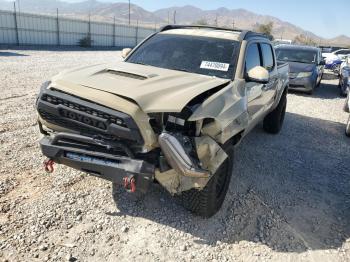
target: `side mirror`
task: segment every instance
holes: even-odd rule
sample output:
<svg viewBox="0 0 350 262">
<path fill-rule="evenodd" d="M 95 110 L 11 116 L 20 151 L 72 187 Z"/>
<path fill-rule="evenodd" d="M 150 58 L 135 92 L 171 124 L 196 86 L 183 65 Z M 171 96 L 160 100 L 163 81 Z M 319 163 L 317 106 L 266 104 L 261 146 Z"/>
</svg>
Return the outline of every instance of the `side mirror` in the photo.
<svg viewBox="0 0 350 262">
<path fill-rule="evenodd" d="M 319 63 L 319 65 L 325 65 L 325 61 L 323 60 L 322 59 Z"/>
<path fill-rule="evenodd" d="M 248 71 L 247 75 L 246 80 L 250 82 L 255 82 L 265 84 L 269 82 L 269 73 L 265 68 L 260 66 L 257 66 Z"/>
<path fill-rule="evenodd" d="M 129 48 L 125 48 L 123 49 L 122 50 L 122 55 L 121 53 L 122 57 L 123 58 L 125 59 L 131 51 L 133 49 Z"/>
</svg>

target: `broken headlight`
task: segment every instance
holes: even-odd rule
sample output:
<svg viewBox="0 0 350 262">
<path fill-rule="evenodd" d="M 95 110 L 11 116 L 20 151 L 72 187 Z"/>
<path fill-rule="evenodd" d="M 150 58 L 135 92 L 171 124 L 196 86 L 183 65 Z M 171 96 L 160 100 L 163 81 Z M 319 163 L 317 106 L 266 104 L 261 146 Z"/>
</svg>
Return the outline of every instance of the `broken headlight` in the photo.
<svg viewBox="0 0 350 262">
<path fill-rule="evenodd" d="M 180 113 L 153 113 L 149 114 L 150 119 L 149 122 L 155 133 L 159 134 L 163 131 L 173 132 L 177 132 L 189 136 L 195 136 L 196 130 L 196 126 L 195 122 L 187 121 L 189 117 L 193 114 L 193 110 L 189 107 L 185 107 Z"/>
</svg>

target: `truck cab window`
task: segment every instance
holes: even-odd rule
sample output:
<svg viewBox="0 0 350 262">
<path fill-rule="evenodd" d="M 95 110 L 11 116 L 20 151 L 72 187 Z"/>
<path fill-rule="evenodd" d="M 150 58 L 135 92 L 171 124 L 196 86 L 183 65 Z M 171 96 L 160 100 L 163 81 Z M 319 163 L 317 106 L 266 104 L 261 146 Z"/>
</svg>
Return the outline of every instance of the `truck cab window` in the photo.
<svg viewBox="0 0 350 262">
<path fill-rule="evenodd" d="M 257 66 L 261 66 L 260 55 L 258 44 L 254 43 L 254 44 L 249 45 L 246 53 L 245 68 L 245 73 L 246 73 L 253 68 Z"/>
<path fill-rule="evenodd" d="M 260 45 L 261 47 L 262 54 L 263 60 L 263 67 L 268 70 L 272 70 L 274 66 L 274 60 L 272 51 L 272 47 L 268 44 L 264 44 L 264 43 Z"/>
</svg>

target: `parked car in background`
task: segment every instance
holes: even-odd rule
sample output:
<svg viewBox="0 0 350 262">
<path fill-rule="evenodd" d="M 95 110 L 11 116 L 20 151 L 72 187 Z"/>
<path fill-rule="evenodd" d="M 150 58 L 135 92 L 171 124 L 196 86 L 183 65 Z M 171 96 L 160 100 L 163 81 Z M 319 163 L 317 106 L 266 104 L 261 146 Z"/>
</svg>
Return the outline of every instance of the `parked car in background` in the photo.
<svg viewBox="0 0 350 262">
<path fill-rule="evenodd" d="M 342 64 L 343 60 L 342 60 L 338 57 L 337 57 L 330 59 L 326 59 L 325 62 L 325 69 L 331 70 L 332 71 L 337 75 L 339 75 L 340 71 L 340 65 Z"/>
<path fill-rule="evenodd" d="M 322 57 L 326 60 L 333 60 L 339 58 L 339 59 L 343 59 L 347 56 L 350 55 L 350 49 L 340 49 L 335 51 L 334 51 L 330 53 L 322 53 Z"/>
<path fill-rule="evenodd" d="M 350 56 L 348 56 L 345 60 L 340 66 L 340 72 L 339 83 L 340 93 L 342 96 L 346 96 L 348 92 L 350 84 Z"/>
<path fill-rule="evenodd" d="M 324 67 L 324 62 L 322 58 L 321 51 L 319 48 L 311 47 L 307 46 L 285 45 L 281 45 L 276 48 L 276 56 L 278 61 L 284 62 L 288 62 L 290 67 L 289 81 L 289 89 L 304 91 L 310 94 L 312 94 L 316 86 L 320 84 L 322 78 Z"/>
<path fill-rule="evenodd" d="M 350 103 L 350 94 L 349 89 L 350 87 L 348 86 L 347 98 L 346 99 L 344 107 L 344 111 L 349 113 Z M 350 115 L 349 115 L 346 126 L 345 133 L 349 138 L 350 136 Z"/>
</svg>

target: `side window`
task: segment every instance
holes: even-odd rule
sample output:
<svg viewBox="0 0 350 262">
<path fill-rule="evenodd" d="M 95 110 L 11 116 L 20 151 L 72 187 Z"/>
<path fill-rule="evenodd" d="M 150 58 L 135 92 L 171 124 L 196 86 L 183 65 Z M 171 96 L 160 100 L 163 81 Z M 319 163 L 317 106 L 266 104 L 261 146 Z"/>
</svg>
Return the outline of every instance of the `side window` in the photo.
<svg viewBox="0 0 350 262">
<path fill-rule="evenodd" d="M 272 70 L 274 67 L 274 59 L 271 45 L 263 43 L 261 45 L 260 43 L 262 53 L 263 61 L 263 67 L 267 69 L 268 70 Z"/>
<path fill-rule="evenodd" d="M 255 43 L 250 45 L 249 44 L 247 51 L 246 50 L 245 68 L 245 73 L 246 73 L 253 68 L 257 66 L 261 66 L 260 54 L 258 46 L 259 45 Z"/>
</svg>

